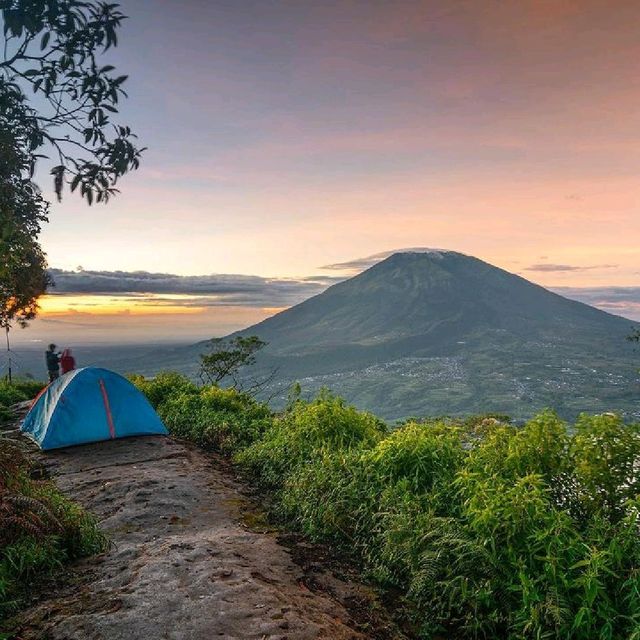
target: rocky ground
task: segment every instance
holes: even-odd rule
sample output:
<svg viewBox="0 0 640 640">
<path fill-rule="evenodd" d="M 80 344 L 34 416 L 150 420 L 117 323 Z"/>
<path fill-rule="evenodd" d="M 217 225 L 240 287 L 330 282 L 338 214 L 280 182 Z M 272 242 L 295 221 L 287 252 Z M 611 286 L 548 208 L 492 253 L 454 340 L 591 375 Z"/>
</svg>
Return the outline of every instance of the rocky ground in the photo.
<svg viewBox="0 0 640 640">
<path fill-rule="evenodd" d="M 259 509 L 224 460 L 201 452 L 190 445 L 160 436 L 112 441 L 41 454 L 44 465 L 61 490 L 95 514 L 113 544 L 109 552 L 77 564 L 62 587 L 46 591 L 21 617 L 19 639 L 46 638 L 61 640 L 132 640 L 153 638 L 177 640 L 234 639 L 277 640 L 402 638 L 366 586 L 336 576 L 315 548 L 289 539 L 286 543 L 265 525 Z"/>
</svg>

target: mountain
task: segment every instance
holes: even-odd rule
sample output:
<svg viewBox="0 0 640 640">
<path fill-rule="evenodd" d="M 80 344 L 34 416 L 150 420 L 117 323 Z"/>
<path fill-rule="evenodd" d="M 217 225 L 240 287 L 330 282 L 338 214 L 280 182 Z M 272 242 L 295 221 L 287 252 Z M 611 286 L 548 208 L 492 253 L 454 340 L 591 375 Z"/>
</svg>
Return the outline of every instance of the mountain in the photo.
<svg viewBox="0 0 640 640">
<path fill-rule="evenodd" d="M 306 396 L 325 386 L 357 405 L 390 420 L 413 416 L 499 412 L 522 420 L 548 406 L 570 420 L 580 412 L 616 411 L 640 420 L 640 360 L 626 339 L 633 322 L 568 299 L 478 259 L 452 251 L 396 253 L 358 275 L 264 321 L 232 335 L 257 335 L 270 344 L 261 352 L 250 374 L 258 379 L 277 369 L 277 374 L 264 394 L 283 406 L 292 383 L 299 381 Z M 187 346 L 179 345 L 112 354 L 112 368 L 122 372 L 135 371 L 150 375 L 160 370 L 176 370 L 195 377 L 204 343 Z M 105 354 L 86 354 L 82 358 L 83 364 L 98 356 L 104 361 Z"/>
<path fill-rule="evenodd" d="M 277 366 L 281 400 L 287 386 L 298 379 L 308 392 L 326 386 L 360 406 L 388 418 L 490 411 L 506 412 L 521 418 L 549 405 L 570 418 L 578 412 L 614 410 L 640 415 L 635 355 L 625 340 L 632 322 L 563 297 L 476 258 L 450 251 L 435 251 L 423 253 L 399 253 L 312 298 L 238 333 L 258 336 L 270 344 L 259 357 L 258 368 L 265 371 Z"/>
</svg>

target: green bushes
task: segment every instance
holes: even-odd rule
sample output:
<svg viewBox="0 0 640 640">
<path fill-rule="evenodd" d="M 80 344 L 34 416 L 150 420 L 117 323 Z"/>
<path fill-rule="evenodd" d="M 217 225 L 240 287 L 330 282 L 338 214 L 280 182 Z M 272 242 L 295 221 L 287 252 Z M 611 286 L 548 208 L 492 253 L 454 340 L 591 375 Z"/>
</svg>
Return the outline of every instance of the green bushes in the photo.
<svg viewBox="0 0 640 640">
<path fill-rule="evenodd" d="M 31 475 L 31 460 L 18 445 L 0 436 L 0 631 L 3 626 L 4 619 L 16 611 L 35 583 L 44 578 L 52 577 L 71 560 L 101 551 L 106 547 L 106 540 L 98 529 L 94 519 L 79 506 L 66 498 L 49 482 L 32 480 Z M 10 408 L 15 403 L 31 399 L 39 392 L 43 385 L 33 381 L 17 381 L 10 385 L 6 380 L 0 382 L 0 421 L 13 418 Z"/>
<path fill-rule="evenodd" d="M 326 392 L 309 402 L 294 401 L 282 415 L 272 416 L 264 406 L 236 392 L 209 387 L 198 389 L 180 379 L 173 391 L 165 378 L 144 383 L 171 432 L 232 455 L 239 466 L 271 495 L 275 513 L 286 523 L 316 540 L 328 541 L 356 557 L 373 581 L 403 594 L 418 634 L 427 639 L 439 634 L 464 638 L 564 638 L 572 640 L 640 640 L 640 426 L 625 424 L 614 415 L 584 416 L 571 428 L 547 411 L 518 429 L 499 416 L 455 421 L 443 419 L 422 422 L 410 421 L 390 432 L 376 417 L 356 410 Z"/>
<path fill-rule="evenodd" d="M 640 638 L 640 523 L 637 483 L 640 454 L 637 425 L 626 425 L 614 416 L 582 417 L 572 432 L 553 413 L 542 414 L 520 429 L 494 419 L 456 424 L 452 422 L 409 423 L 385 436 L 382 432 L 353 443 L 313 435 L 333 432 L 318 420 L 319 407 L 332 399 L 297 405 L 295 420 L 285 415 L 258 441 L 235 458 L 260 483 L 272 489 L 280 516 L 315 540 L 329 540 L 358 556 L 371 577 L 384 586 L 401 590 L 413 611 L 418 633 L 426 638 L 442 632 L 470 638 L 566 638 L 577 639 Z M 353 428 L 367 416 L 353 412 Z M 298 435 L 296 425 L 315 421 Z"/>
<path fill-rule="evenodd" d="M 224 389 L 214 386 L 197 387 L 186 378 L 174 373 L 163 373 L 152 379 L 146 379 L 141 376 L 130 376 L 131 381 L 145 394 L 157 411 L 172 435 L 190 440 L 204 448 L 216 450 L 224 454 L 229 455 L 247 446 L 259 438 L 271 423 L 272 417 L 269 408 L 265 405 L 257 402 L 249 396 L 230 389 Z"/>
<path fill-rule="evenodd" d="M 29 592 L 34 582 L 54 575 L 72 559 L 98 552 L 105 548 L 106 540 L 99 531 L 94 520 L 80 507 L 66 498 L 49 482 L 36 481 L 30 478 L 30 461 L 17 446 L 0 438 L 0 629 L 3 619 L 18 608 L 25 594 Z"/>
<path fill-rule="evenodd" d="M 198 394 L 198 387 L 185 377 L 177 373 L 169 372 L 163 372 L 148 380 L 144 376 L 135 374 L 128 376 L 131 382 L 144 394 L 155 409 L 158 409 L 165 401 L 171 397 Z"/>
<path fill-rule="evenodd" d="M 569 456 L 579 490 L 578 499 L 587 517 L 592 514 L 603 512 L 613 521 L 620 519 L 628 512 L 627 501 L 640 497 L 640 424 L 625 425 L 619 417 L 608 414 L 597 416 L 581 416 L 576 425 L 576 432 L 570 444 Z"/>
<path fill-rule="evenodd" d="M 29 380 L 20 380 L 9 383 L 7 379 L 0 379 L 0 423 L 10 420 L 13 416 L 10 407 L 14 404 L 31 399 L 41 390 L 44 385 L 40 382 Z"/>
<path fill-rule="evenodd" d="M 325 452 L 346 452 L 361 447 L 372 446 L 380 440 L 385 427 L 379 420 L 370 414 L 359 412 L 352 407 L 346 406 L 343 400 L 323 391 L 316 399 L 308 403 L 297 401 L 281 416 L 274 419 L 271 426 L 260 439 L 247 449 L 238 453 L 237 460 L 246 469 L 265 487 L 272 488 L 279 486 L 289 473 L 311 463 Z"/>
<path fill-rule="evenodd" d="M 196 393 L 185 393 L 170 397 L 159 406 L 159 414 L 172 434 L 178 437 L 189 439 L 203 447 L 216 450 L 228 455 L 252 443 L 262 434 L 271 421 L 270 413 L 267 407 L 257 403 L 247 396 L 242 395 L 232 390 L 220 389 L 216 387 L 205 387 Z"/>
</svg>

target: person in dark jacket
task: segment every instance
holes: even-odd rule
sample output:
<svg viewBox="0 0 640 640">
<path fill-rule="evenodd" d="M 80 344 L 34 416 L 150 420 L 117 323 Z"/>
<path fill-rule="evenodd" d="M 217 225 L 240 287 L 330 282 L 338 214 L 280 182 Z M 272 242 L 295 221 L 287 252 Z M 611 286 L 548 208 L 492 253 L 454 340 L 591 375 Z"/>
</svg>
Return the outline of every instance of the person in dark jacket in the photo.
<svg viewBox="0 0 640 640">
<path fill-rule="evenodd" d="M 47 351 L 45 355 L 46 359 L 46 363 L 50 382 L 52 382 L 60 376 L 59 372 L 60 354 L 55 352 L 56 346 L 55 344 L 50 344 Z"/>
<path fill-rule="evenodd" d="M 60 360 L 61 373 L 63 375 L 76 368 L 75 358 L 72 355 L 71 348 L 65 348 L 62 353 Z"/>
</svg>

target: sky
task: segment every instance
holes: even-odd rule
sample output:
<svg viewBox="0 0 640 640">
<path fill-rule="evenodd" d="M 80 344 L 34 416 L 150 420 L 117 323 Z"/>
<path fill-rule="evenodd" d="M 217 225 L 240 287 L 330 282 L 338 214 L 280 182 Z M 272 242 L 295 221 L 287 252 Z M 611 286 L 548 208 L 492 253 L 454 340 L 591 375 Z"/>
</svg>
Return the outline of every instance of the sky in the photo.
<svg viewBox="0 0 640 640">
<path fill-rule="evenodd" d="M 41 239 L 59 285 L 43 302 L 41 319 L 15 336 L 20 340 L 185 340 L 222 334 L 247 325 L 318 292 L 336 280 L 358 272 L 352 261 L 407 247 L 441 247 L 463 252 L 610 311 L 640 320 L 640 214 L 638 201 L 640 160 L 640 5 L 634 0 L 403 1 L 231 0 L 123 0 L 120 5 L 129 18 L 121 32 L 119 48 L 107 59 L 130 76 L 120 121 L 131 125 L 147 148 L 141 168 L 121 181 L 121 194 L 107 205 L 90 207 L 72 195 L 55 205 Z M 119 281 L 120 290 L 103 290 L 107 277 Z M 149 282 L 166 281 L 161 290 Z"/>
</svg>

